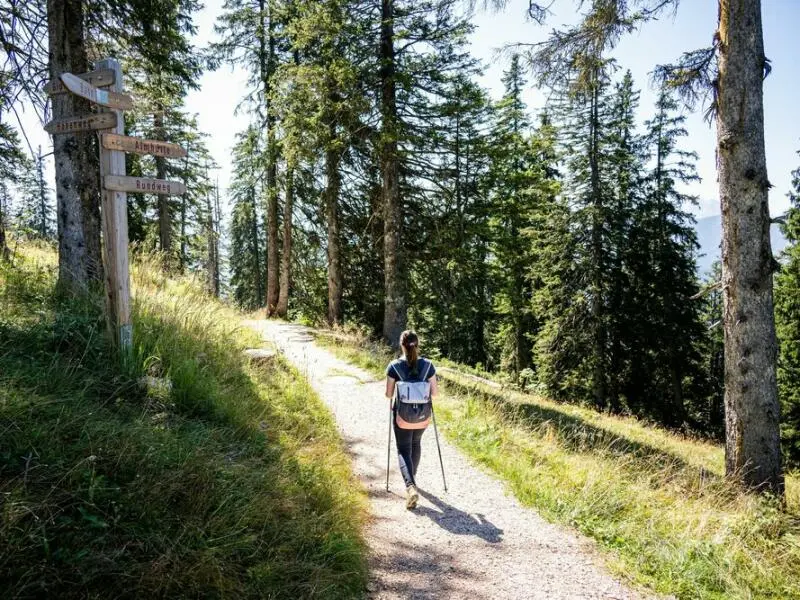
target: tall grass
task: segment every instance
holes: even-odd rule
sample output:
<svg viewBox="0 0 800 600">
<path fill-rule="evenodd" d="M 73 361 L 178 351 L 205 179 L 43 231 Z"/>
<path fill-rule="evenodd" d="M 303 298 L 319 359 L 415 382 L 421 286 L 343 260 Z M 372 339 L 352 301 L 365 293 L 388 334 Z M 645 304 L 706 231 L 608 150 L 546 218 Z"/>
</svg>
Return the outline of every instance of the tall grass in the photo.
<svg viewBox="0 0 800 600">
<path fill-rule="evenodd" d="M 724 477 L 724 454 L 721 446 L 680 436 L 629 418 L 614 417 L 572 405 L 557 404 L 538 397 L 476 384 L 473 379 L 449 373 L 444 375 L 443 395 L 437 402 L 437 414 L 447 437 L 481 464 L 505 480 L 520 502 L 537 509 L 547 519 L 576 528 L 603 546 L 608 564 L 616 573 L 653 590 L 683 598 L 723 599 L 736 598 L 800 598 L 800 483 L 795 475 L 787 477 L 787 505 L 784 510 L 773 501 L 737 491 Z M 320 341 L 343 357 L 381 374 L 387 358 L 385 347 L 365 340 L 335 336 L 319 336 Z"/>
<path fill-rule="evenodd" d="M 165 278 L 154 258 L 137 263 L 134 270 L 134 350 L 124 365 L 110 350 L 96 300 L 60 302 L 53 295 L 54 275 L 52 254 L 27 249 L 13 267 L 0 266 L 0 589 L 4 598 L 153 597 L 349 598 L 362 596 L 366 581 L 365 548 L 361 533 L 366 513 L 366 498 L 354 478 L 331 417 L 306 383 L 279 358 L 265 366 L 249 365 L 241 350 L 261 344 L 252 333 L 239 327 L 240 315 L 205 296 L 198 284 Z"/>
</svg>

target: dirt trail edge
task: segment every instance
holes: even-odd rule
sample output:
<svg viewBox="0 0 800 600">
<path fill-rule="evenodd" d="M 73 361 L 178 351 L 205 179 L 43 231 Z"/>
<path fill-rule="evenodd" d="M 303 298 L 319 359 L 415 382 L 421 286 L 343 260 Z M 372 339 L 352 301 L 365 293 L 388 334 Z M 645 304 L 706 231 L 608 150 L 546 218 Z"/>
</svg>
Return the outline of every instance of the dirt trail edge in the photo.
<svg viewBox="0 0 800 600">
<path fill-rule="evenodd" d="M 373 518 L 366 534 L 370 550 L 369 599 L 473 599 L 639 599 L 645 597 L 603 572 L 590 543 L 573 533 L 543 520 L 535 511 L 522 507 L 496 479 L 475 467 L 439 434 L 449 491 L 444 493 L 432 429 L 423 436 L 423 453 L 417 479 L 421 489 L 420 505 L 414 512 L 404 509 L 404 490 L 393 445 L 390 476 L 390 493 L 384 489 L 389 419 L 387 403 L 383 396 L 383 383 L 367 372 L 341 360 L 314 344 L 309 329 L 300 326 L 270 321 L 248 321 L 247 325 L 259 331 L 264 339 L 275 344 L 308 380 L 333 413 L 354 462 L 354 470 L 368 491 Z"/>
</svg>

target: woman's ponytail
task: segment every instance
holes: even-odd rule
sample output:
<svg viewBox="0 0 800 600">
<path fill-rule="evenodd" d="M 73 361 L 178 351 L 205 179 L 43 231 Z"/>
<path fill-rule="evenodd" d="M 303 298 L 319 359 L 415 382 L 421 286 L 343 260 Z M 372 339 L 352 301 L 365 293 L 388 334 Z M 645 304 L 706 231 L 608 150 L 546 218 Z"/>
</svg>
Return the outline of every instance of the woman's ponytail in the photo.
<svg viewBox="0 0 800 600">
<path fill-rule="evenodd" d="M 418 350 L 419 340 L 417 334 L 411 330 L 405 330 L 400 337 L 400 344 L 404 355 L 412 373 L 417 372 Z"/>
</svg>

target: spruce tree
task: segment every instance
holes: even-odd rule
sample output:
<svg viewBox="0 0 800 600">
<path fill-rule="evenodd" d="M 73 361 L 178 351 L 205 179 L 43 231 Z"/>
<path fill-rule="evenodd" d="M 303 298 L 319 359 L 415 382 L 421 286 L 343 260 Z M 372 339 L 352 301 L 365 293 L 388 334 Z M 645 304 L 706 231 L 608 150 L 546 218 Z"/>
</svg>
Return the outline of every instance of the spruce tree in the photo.
<svg viewBox="0 0 800 600">
<path fill-rule="evenodd" d="M 639 359 L 630 396 L 639 403 L 638 410 L 674 428 L 686 424 L 703 430 L 705 424 L 692 414 L 705 396 L 705 378 L 699 353 L 705 334 L 700 315 L 700 304 L 692 299 L 698 291 L 695 258 L 698 247 L 694 225 L 696 220 L 687 210 L 698 202 L 696 198 L 682 193 L 679 187 L 699 180 L 695 168 L 696 154 L 681 149 L 679 145 L 687 133 L 683 126 L 686 117 L 677 114 L 677 105 L 667 89 L 662 89 L 656 104 L 656 115 L 646 123 L 647 130 L 644 143 L 650 165 L 644 182 L 644 194 L 636 205 L 632 230 L 630 234 L 632 290 L 629 311 L 638 313 L 636 321 L 643 323 L 633 352 Z"/>
<path fill-rule="evenodd" d="M 424 339 L 429 352 L 437 350 L 453 360 L 469 364 L 488 364 L 486 333 L 491 314 L 489 279 L 486 261 L 489 236 L 488 222 L 489 218 L 487 175 L 490 161 L 489 136 L 490 102 L 486 94 L 472 79 L 476 74 L 469 68 L 442 82 L 448 89 L 443 102 L 432 105 L 427 132 L 419 141 L 420 151 L 425 153 L 425 160 L 418 161 L 435 170 L 414 169 L 421 177 L 430 178 L 433 185 L 414 214 L 413 267 L 409 284 L 409 320 Z"/>
<path fill-rule="evenodd" d="M 526 84 L 518 55 L 514 55 L 502 79 L 506 93 L 494 108 L 494 123 L 490 134 L 492 162 L 489 175 L 490 197 L 488 208 L 490 215 L 490 243 L 492 294 L 494 305 L 492 336 L 500 367 L 516 375 L 531 365 L 531 337 L 534 333 L 532 309 L 532 292 L 527 272 L 532 261 L 530 241 L 521 234 L 531 226 L 530 219 L 536 199 L 536 188 L 541 170 L 531 134 L 531 128 L 522 94 Z"/>
<path fill-rule="evenodd" d="M 44 176 L 43 157 L 39 146 L 38 152 L 33 161 L 26 160 L 26 166 L 20 180 L 20 192 L 19 205 L 17 211 L 16 226 L 30 237 L 37 237 L 41 239 L 51 239 L 55 237 L 55 222 L 51 197 L 51 192 Z"/>
<path fill-rule="evenodd" d="M 274 90 L 278 80 L 275 75 L 282 63 L 286 62 L 286 24 L 281 17 L 292 13 L 282 7 L 293 3 L 276 0 L 226 0 L 223 13 L 214 28 L 220 39 L 209 47 L 208 58 L 210 65 L 215 68 L 225 62 L 234 65 L 243 65 L 249 73 L 249 88 L 243 100 L 265 131 L 264 159 L 265 167 L 262 175 L 265 180 L 263 200 L 265 204 L 264 216 L 267 239 L 265 250 L 267 268 L 264 297 L 268 315 L 276 313 L 279 296 L 279 185 L 277 167 L 280 160 L 280 143 L 277 136 L 277 109 L 273 106 Z"/>
<path fill-rule="evenodd" d="M 598 408 L 609 408 L 609 361 L 609 299 L 614 283 L 608 276 L 615 251 L 611 234 L 613 225 L 614 191 L 610 178 L 613 171 L 610 167 L 609 123 L 611 118 L 607 76 L 598 64 L 590 87 L 565 96 L 559 105 L 554 105 L 552 109 L 561 131 L 562 152 L 565 157 L 566 174 L 562 192 L 570 213 L 566 225 L 560 210 L 555 213 L 556 227 L 563 228 L 561 238 L 553 241 L 565 250 L 552 249 L 549 253 L 559 256 L 569 256 L 568 263 L 561 263 L 562 276 L 549 281 L 540 297 L 541 311 L 547 324 L 537 342 L 537 366 L 542 384 L 552 395 L 590 402 Z"/>
<path fill-rule="evenodd" d="M 23 168 L 27 167 L 27 160 L 22 150 L 18 133 L 14 128 L 2 121 L 5 98 L 0 97 L 0 260 L 6 260 L 9 255 L 6 235 L 11 207 L 10 188 L 20 180 Z"/>
<path fill-rule="evenodd" d="M 239 134 L 233 152 L 233 176 L 229 192 L 232 207 L 230 268 L 233 297 L 237 304 L 249 311 L 264 305 L 264 281 L 263 276 L 265 265 L 263 250 L 259 199 L 263 193 L 263 180 L 261 176 L 260 146 L 262 142 L 257 126 L 252 126 L 246 131 Z"/>
<path fill-rule="evenodd" d="M 776 278 L 775 300 L 777 328 L 780 345 L 780 354 L 778 366 L 778 377 L 782 414 L 782 425 L 781 429 L 784 452 L 788 460 L 795 465 L 800 464 L 800 242 L 800 181 L 800 167 L 793 172 L 792 190 L 789 194 L 791 207 L 782 226 L 782 230 L 790 244 L 782 258 L 783 265 L 779 274 Z"/>
</svg>

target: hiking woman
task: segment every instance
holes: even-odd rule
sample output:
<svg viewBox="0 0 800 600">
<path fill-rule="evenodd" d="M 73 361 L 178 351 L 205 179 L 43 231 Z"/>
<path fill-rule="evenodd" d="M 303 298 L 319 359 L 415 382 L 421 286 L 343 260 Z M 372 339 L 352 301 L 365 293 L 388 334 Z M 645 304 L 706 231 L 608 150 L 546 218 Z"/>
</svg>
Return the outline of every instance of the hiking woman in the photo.
<svg viewBox="0 0 800 600">
<path fill-rule="evenodd" d="M 419 356 L 419 340 L 415 331 L 407 330 L 400 335 L 400 345 L 403 356 L 389 364 L 386 371 L 386 396 L 392 404 L 394 432 L 397 446 L 400 470 L 406 486 L 407 494 L 406 508 L 411 509 L 417 507 L 418 495 L 415 478 L 421 455 L 421 438 L 430 421 L 430 401 L 437 393 L 436 369 L 430 360 Z M 408 383 L 427 382 L 430 386 L 421 386 L 428 392 L 427 404 L 407 404 L 401 407 L 395 393 L 398 388 L 398 382 Z"/>
</svg>

